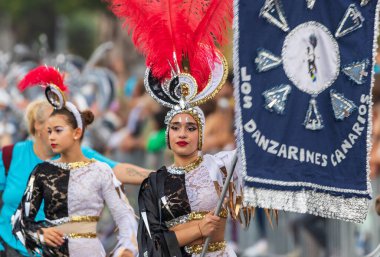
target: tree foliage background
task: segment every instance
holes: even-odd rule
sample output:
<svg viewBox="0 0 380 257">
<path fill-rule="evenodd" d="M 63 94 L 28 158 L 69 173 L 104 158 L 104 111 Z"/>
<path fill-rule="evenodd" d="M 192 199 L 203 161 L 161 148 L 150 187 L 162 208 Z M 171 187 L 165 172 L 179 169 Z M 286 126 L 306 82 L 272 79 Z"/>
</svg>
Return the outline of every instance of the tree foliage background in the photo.
<svg viewBox="0 0 380 257">
<path fill-rule="evenodd" d="M 35 44 L 41 34 L 45 34 L 47 36 L 49 48 L 53 51 L 56 47 L 56 37 L 63 19 L 65 22 L 64 28 L 68 38 L 68 45 L 71 51 L 84 57 L 88 57 L 96 42 L 96 30 L 99 13 L 109 13 L 106 4 L 101 0 L 65 0 L 61 1 L 51 0 L 0 0 L 0 17 L 10 20 L 14 38 L 17 43 L 23 43 L 31 46 Z"/>
</svg>

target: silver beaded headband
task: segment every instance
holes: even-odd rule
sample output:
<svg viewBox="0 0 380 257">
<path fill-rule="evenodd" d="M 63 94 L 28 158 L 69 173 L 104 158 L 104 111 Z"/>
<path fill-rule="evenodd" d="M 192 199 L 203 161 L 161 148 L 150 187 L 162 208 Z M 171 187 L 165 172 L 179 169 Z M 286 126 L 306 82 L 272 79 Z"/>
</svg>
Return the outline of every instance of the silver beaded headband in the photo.
<svg viewBox="0 0 380 257">
<path fill-rule="evenodd" d="M 70 102 L 65 100 L 65 97 L 62 91 L 56 86 L 52 84 L 51 84 L 46 87 L 45 91 L 45 95 L 48 101 L 53 107 L 54 109 L 59 110 L 65 107 L 68 111 L 72 113 L 77 123 L 77 127 L 81 129 L 83 129 L 83 123 L 80 112 L 79 111 L 74 104 Z"/>
<path fill-rule="evenodd" d="M 203 111 L 197 106 L 191 107 L 187 105 L 183 106 L 179 105 L 176 105 L 175 107 L 168 112 L 165 118 L 165 124 L 167 125 L 166 130 L 166 142 L 168 147 L 170 148 L 169 135 L 169 125 L 172 119 L 178 114 L 185 113 L 190 115 L 194 118 L 197 123 L 199 128 L 198 149 L 199 150 L 201 150 L 203 145 L 204 137 L 205 117 Z"/>
<path fill-rule="evenodd" d="M 79 111 L 74 104 L 70 102 L 66 102 L 65 106 L 74 116 L 76 120 L 78 128 L 83 129 L 83 124 L 81 116 Z"/>
</svg>

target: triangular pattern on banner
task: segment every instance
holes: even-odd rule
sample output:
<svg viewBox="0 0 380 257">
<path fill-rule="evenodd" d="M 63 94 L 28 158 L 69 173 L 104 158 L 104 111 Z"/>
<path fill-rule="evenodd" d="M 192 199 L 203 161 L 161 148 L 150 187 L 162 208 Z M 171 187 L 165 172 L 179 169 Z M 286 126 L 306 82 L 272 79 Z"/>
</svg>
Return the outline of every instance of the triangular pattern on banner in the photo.
<svg viewBox="0 0 380 257">
<path fill-rule="evenodd" d="M 266 18 L 268 22 L 276 26 L 281 29 L 285 32 L 289 31 L 289 28 L 282 5 L 281 0 L 266 0 L 260 12 L 260 17 L 262 17 Z"/>
<path fill-rule="evenodd" d="M 369 60 L 367 59 L 365 59 L 365 60 L 348 65 L 342 68 L 343 73 L 345 74 L 352 80 L 356 83 L 360 85 L 364 83 L 365 82 L 365 78 L 367 77 L 369 73 L 366 71 L 369 64 Z"/>
<path fill-rule="evenodd" d="M 270 111 L 274 111 L 278 114 L 283 114 L 286 106 L 287 97 L 291 91 L 291 86 L 289 85 L 281 84 L 280 86 L 274 87 L 270 89 L 263 92 L 262 95 L 264 96 L 265 100 L 265 108 Z"/>
<path fill-rule="evenodd" d="M 363 6 L 364 6 L 368 4 L 370 0 L 361 0 L 361 1 L 360 5 Z"/>
<path fill-rule="evenodd" d="M 309 9 L 313 9 L 315 4 L 316 0 L 306 0 L 307 2 L 307 8 Z"/>
<path fill-rule="evenodd" d="M 312 98 L 309 102 L 309 106 L 307 111 L 304 123 L 305 128 L 311 130 L 320 130 L 324 128 L 324 125 L 322 117 L 318 109 L 317 102 L 315 98 Z"/>
<path fill-rule="evenodd" d="M 257 57 L 255 58 L 255 62 L 257 66 L 257 70 L 260 72 L 264 72 L 272 69 L 277 67 L 282 64 L 282 60 L 280 57 L 276 56 L 272 53 L 269 51 L 265 49 L 260 49 L 259 48 Z"/>
<path fill-rule="evenodd" d="M 331 101 L 334 113 L 335 118 L 338 120 L 342 120 L 350 116 L 353 111 L 357 109 L 357 106 L 350 100 L 344 97 L 343 94 L 338 93 L 334 90 L 331 90 L 330 93 Z"/>
<path fill-rule="evenodd" d="M 364 18 L 359 10 L 356 6 L 355 4 L 350 4 L 343 17 L 343 18 L 339 24 L 338 28 L 335 34 L 336 39 L 337 38 L 342 37 L 362 27 L 362 25 L 365 19 Z"/>
</svg>

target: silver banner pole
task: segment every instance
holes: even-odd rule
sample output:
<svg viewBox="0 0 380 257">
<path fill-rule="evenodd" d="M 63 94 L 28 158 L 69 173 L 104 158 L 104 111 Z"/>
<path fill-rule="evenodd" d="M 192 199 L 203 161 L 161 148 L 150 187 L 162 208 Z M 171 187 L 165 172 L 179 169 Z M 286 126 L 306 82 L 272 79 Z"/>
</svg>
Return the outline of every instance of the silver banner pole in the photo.
<svg viewBox="0 0 380 257">
<path fill-rule="evenodd" d="M 222 192 L 216 208 L 214 214 L 215 216 L 219 216 L 224 200 L 225 196 L 227 192 L 228 188 L 230 182 L 237 163 L 238 158 L 237 155 L 237 150 L 234 156 L 232 168 L 228 172 L 227 170 L 227 175 L 226 180 L 223 186 Z M 205 257 L 206 252 L 211 239 L 211 237 L 207 237 L 204 244 L 202 252 L 200 257 Z"/>
</svg>

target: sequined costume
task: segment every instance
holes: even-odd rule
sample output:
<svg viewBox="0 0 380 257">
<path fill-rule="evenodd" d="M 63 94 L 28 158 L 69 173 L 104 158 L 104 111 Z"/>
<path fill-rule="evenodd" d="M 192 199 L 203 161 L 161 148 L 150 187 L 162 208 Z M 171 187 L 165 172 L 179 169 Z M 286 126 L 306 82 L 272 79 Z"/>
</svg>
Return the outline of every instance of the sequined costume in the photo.
<svg viewBox="0 0 380 257">
<path fill-rule="evenodd" d="M 4 241 L 4 247 L 11 248 L 15 250 L 24 256 L 29 256 L 23 244 L 12 234 L 11 217 L 15 212 L 21 200 L 31 173 L 36 165 L 43 162 L 36 154 L 33 149 L 35 143 L 29 139 L 15 144 L 9 172 L 6 177 L 5 170 L 3 161 L 0 161 L 0 195 L 2 192 L 2 199 L 3 203 L 0 214 L 0 241 Z M 107 158 L 90 148 L 82 146 L 82 153 L 88 158 L 92 158 L 107 163 L 112 168 L 119 164 Z M 39 212 L 37 213 L 36 220 L 44 220 L 43 204 L 42 204 Z M 51 159 L 59 158 L 58 154 Z M 4 154 L 0 151 L 0 157 Z M 0 254 L 2 249 L 0 244 Z"/>
<path fill-rule="evenodd" d="M 138 50 L 145 55 L 147 67 L 144 80 L 145 89 L 157 102 L 170 109 L 165 118 L 166 126 L 178 114 L 190 114 L 197 124 L 198 134 L 198 152 L 202 150 L 205 117 L 201 109 L 197 106 L 213 98 L 223 86 L 228 74 L 227 61 L 217 47 L 228 42 L 227 28 L 231 25 L 233 4 L 231 0 L 164 1 L 136 0 L 106 0 L 114 14 L 120 18 L 132 34 L 132 39 Z M 191 218 L 202 219 L 206 214 L 216 208 L 224 177 L 227 169 L 232 169 L 232 160 L 236 154 L 226 152 L 215 155 L 199 156 L 194 166 L 183 168 L 164 167 L 152 174 L 142 184 L 139 195 L 140 220 L 138 233 L 139 249 L 139 257 L 167 257 L 196 256 L 202 251 L 202 245 L 189 245 L 185 247 L 179 247 L 176 235 L 170 228 L 180 222 L 187 222 Z M 241 192 L 238 175 L 233 183 L 229 184 L 229 208 L 233 218 L 240 209 L 233 207 L 242 201 L 236 194 Z M 223 242 L 213 242 L 209 245 L 207 257 L 223 256 L 230 257 L 237 255 Z M 169 130 L 167 126 L 166 135 L 169 150 Z"/>
<path fill-rule="evenodd" d="M 139 202 L 141 218 L 139 222 L 138 241 L 139 239 L 139 252 L 140 256 L 182 256 L 186 257 L 199 255 L 203 245 L 179 247 L 175 233 L 170 228 L 187 222 L 193 220 L 200 220 L 208 213 L 214 210 L 216 207 L 227 169 L 231 169 L 234 153 L 237 150 L 221 152 L 215 155 L 203 155 L 200 163 L 188 171 L 172 167 L 162 167 L 156 173 L 152 173 L 142 184 L 139 194 Z M 237 167 L 234 173 L 233 182 L 230 187 L 230 200 L 227 205 L 231 207 L 230 211 L 234 217 L 235 207 L 239 205 L 241 182 L 239 171 L 239 167 Z M 209 244 L 207 257 L 230 257 L 237 256 L 229 246 L 223 241 Z M 227 217 L 227 212 L 225 208 L 221 215 L 223 217 Z"/>
<path fill-rule="evenodd" d="M 106 256 L 105 251 L 96 235 L 96 225 L 105 203 L 108 207 L 119 229 L 118 245 L 115 250 L 115 256 L 123 249 L 127 249 L 137 254 L 136 232 L 137 226 L 133 210 L 128 203 L 120 188 L 120 184 L 114 176 L 110 167 L 102 162 L 92 160 L 88 162 L 70 163 L 62 163 L 54 161 L 47 161 L 37 165 L 31 175 L 25 192 L 21 202 L 16 212 L 12 218 L 13 232 L 26 247 L 30 254 L 38 253 L 44 256 L 60 256 L 81 257 L 85 256 L 98 257 Z M 47 246 L 44 242 L 42 228 L 55 226 L 66 235 L 64 245 L 56 248 Z M 44 211 L 46 217 L 44 221 L 36 222 L 35 218 L 42 201 L 44 201 Z"/>
</svg>

